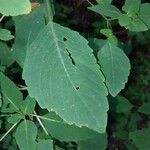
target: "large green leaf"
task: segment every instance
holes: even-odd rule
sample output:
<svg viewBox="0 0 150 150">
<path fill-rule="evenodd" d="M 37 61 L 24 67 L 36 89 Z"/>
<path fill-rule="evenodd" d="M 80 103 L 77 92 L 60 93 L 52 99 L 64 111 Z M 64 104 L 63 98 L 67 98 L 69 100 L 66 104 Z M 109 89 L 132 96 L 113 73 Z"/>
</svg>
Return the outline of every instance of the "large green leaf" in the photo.
<svg viewBox="0 0 150 150">
<path fill-rule="evenodd" d="M 31 9 L 31 4 L 29 0 L 0 0 L 0 13 L 1 13 L 6 16 L 15 16 L 19 15 L 26 14 L 30 13 Z"/>
<path fill-rule="evenodd" d="M 101 4 L 99 5 L 95 5 L 88 8 L 89 9 L 101 15 L 102 15 L 114 18 L 118 18 L 121 13 L 119 9 L 113 5 L 109 4 Z"/>
<path fill-rule="evenodd" d="M 109 92 L 112 96 L 116 96 L 124 87 L 126 82 L 127 82 L 130 69 L 130 65 L 129 60 L 123 51 L 124 50 L 122 50 L 114 45 L 108 42 L 102 47 L 103 48 L 99 51 L 98 56 L 100 65 L 106 79 L 106 81 L 105 81 L 108 88 Z"/>
<path fill-rule="evenodd" d="M 38 102 L 42 108 L 46 108 L 50 111 L 53 110 L 57 112 L 60 117 L 64 119 L 67 123 L 72 124 L 74 123 L 78 126 L 85 126 L 90 128 L 99 132 L 104 132 L 105 130 L 107 119 L 108 102 L 106 97 L 108 93 L 104 83 L 104 78 L 98 66 L 94 57 L 92 49 L 88 46 L 88 42 L 82 37 L 78 33 L 54 23 L 50 22 L 48 24 L 41 32 L 28 49 L 23 71 L 23 77 L 26 82 L 30 96 L 35 98 Z"/>
<path fill-rule="evenodd" d="M 100 134 L 98 134 L 98 133 L 89 129 L 85 127 L 81 127 L 81 128 L 74 125 L 70 125 L 68 124 L 64 121 L 57 115 L 53 112 L 51 112 L 45 115 L 40 117 L 42 121 L 48 132 L 49 133 L 55 138 L 63 141 L 76 141 L 88 139 L 92 138 Z"/>
<path fill-rule="evenodd" d="M 31 43 L 35 38 L 41 29 L 45 26 L 45 22 L 43 13 L 43 8 L 42 6 L 40 7 L 32 12 L 32 13 L 28 15 L 18 16 L 13 18 L 15 22 L 16 34 L 15 42 L 13 46 L 13 55 L 14 59 L 18 62 L 20 66 L 24 66 L 23 65 L 26 54 L 27 45 L 30 45 Z"/>
<path fill-rule="evenodd" d="M 22 101 L 22 94 L 13 82 L 2 73 L 0 71 L 0 89 L 2 93 L 2 96 L 3 104 L 1 112 L 2 111 L 8 112 L 7 111 L 10 113 L 10 112 L 14 112 L 19 111 L 20 101 Z"/>
<path fill-rule="evenodd" d="M 37 129 L 36 125 L 31 121 L 25 120 L 24 121 L 20 123 L 16 130 L 15 134 L 15 138 L 20 150 L 36 150 L 36 148 L 37 144 L 35 140 L 37 135 Z"/>
<path fill-rule="evenodd" d="M 135 131 L 130 133 L 129 135 L 130 139 L 132 139 L 135 144 L 139 150 L 149 150 L 150 146 L 150 128 L 146 128 L 141 130 L 137 130 Z"/>
</svg>

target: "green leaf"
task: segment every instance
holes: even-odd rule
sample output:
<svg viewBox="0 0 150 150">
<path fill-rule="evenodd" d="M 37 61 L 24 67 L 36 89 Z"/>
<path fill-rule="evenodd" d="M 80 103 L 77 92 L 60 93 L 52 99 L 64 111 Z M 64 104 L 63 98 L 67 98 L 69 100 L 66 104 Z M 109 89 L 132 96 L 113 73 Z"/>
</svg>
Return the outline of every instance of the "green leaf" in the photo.
<svg viewBox="0 0 150 150">
<path fill-rule="evenodd" d="M 31 98 L 28 96 L 25 100 L 20 103 L 20 110 L 21 110 L 23 114 L 28 115 L 33 113 L 36 103 L 36 101 L 32 98 Z"/>
<path fill-rule="evenodd" d="M 121 13 L 119 9 L 113 5 L 109 4 L 102 4 L 98 5 L 95 5 L 87 8 L 101 15 L 108 16 L 106 17 L 118 18 Z"/>
<path fill-rule="evenodd" d="M 96 3 L 103 4 L 108 4 L 112 3 L 112 0 L 95 0 L 98 2 Z"/>
<path fill-rule="evenodd" d="M 40 117 L 40 118 L 44 124 L 44 125 L 49 133 L 55 138 L 63 141 L 75 141 L 88 139 L 96 136 L 99 135 L 98 133 L 91 130 L 85 127 L 82 127 L 80 128 L 74 125 L 70 125 L 66 123 L 68 122 L 63 121 L 60 117 L 53 112 L 51 112 L 45 115 Z"/>
<path fill-rule="evenodd" d="M 31 121 L 25 120 L 24 121 L 20 123 L 16 130 L 15 134 L 15 138 L 20 150 L 36 150 L 36 148 L 37 144 L 35 140 L 37 135 L 37 129 L 36 125 Z"/>
<path fill-rule="evenodd" d="M 43 7 L 39 7 L 38 9 L 34 10 L 31 14 L 27 15 L 14 17 L 13 20 L 15 21 L 16 35 L 15 42 L 13 46 L 13 56 L 22 68 L 25 58 L 26 54 L 27 46 L 30 45 L 37 35 L 41 29 L 45 26 L 45 22 L 43 12 Z"/>
<path fill-rule="evenodd" d="M 125 113 L 130 111 L 133 106 L 129 101 L 129 100 L 124 97 L 120 96 L 117 96 L 117 101 L 116 112 L 119 113 Z"/>
<path fill-rule="evenodd" d="M 37 145 L 37 150 L 53 150 L 53 142 L 50 140 L 40 140 Z"/>
<path fill-rule="evenodd" d="M 149 15 L 150 9 L 150 3 L 146 3 L 142 4 L 140 9 L 139 16 L 144 23 L 146 24 L 149 29 L 150 29 L 150 13 Z"/>
<path fill-rule="evenodd" d="M 0 40 L 7 41 L 8 41 L 14 38 L 14 36 L 10 34 L 12 33 L 8 30 L 4 29 L 2 29 L 0 27 Z"/>
<path fill-rule="evenodd" d="M 145 128 L 141 130 L 137 130 L 135 131 L 130 133 L 129 135 L 130 139 L 132 139 L 135 144 L 139 150 L 149 150 L 150 146 L 150 128 Z"/>
<path fill-rule="evenodd" d="M 20 101 L 22 101 L 23 97 L 22 98 L 22 94 L 13 82 L 2 73 L 0 71 L 0 88 L 2 93 L 2 97 L 3 103 L 2 110 L 0 111 L 4 112 L 2 111 L 6 112 L 10 112 L 8 113 L 19 111 Z"/>
<path fill-rule="evenodd" d="M 93 137 L 93 138 L 81 141 L 78 142 L 78 146 L 79 150 L 93 150 L 94 147 L 94 150 L 106 150 L 107 146 L 107 134 L 100 134 L 97 136 Z"/>
<path fill-rule="evenodd" d="M 11 65 L 14 61 L 12 57 L 12 52 L 9 48 L 5 43 L 0 42 L 0 65 L 5 66 L 7 66 Z"/>
<path fill-rule="evenodd" d="M 28 49 L 26 58 L 23 70 L 23 77 L 25 80 L 28 87 L 29 95 L 37 100 L 39 104 L 42 108 L 47 108 L 49 111 L 54 110 L 62 118 L 69 124 L 75 124 L 78 126 L 85 126 L 99 132 L 104 132 L 105 130 L 107 119 L 108 102 L 106 97 L 108 93 L 106 87 L 104 83 L 104 78 L 96 62 L 92 49 L 88 46 L 88 42 L 76 32 L 51 22 L 49 22 L 47 26 L 38 34 L 38 36 L 30 46 Z"/>
<path fill-rule="evenodd" d="M 150 115 L 150 103 L 147 103 L 143 104 L 140 108 L 139 106 L 138 112 L 145 114 Z"/>
<path fill-rule="evenodd" d="M 31 4 L 29 0 L 0 0 L 0 13 L 1 13 L 5 16 L 15 16 L 25 14 L 29 14 L 31 10 Z"/>
<path fill-rule="evenodd" d="M 101 29 L 100 32 L 107 37 L 111 37 L 113 34 L 112 30 L 110 29 Z"/>
<path fill-rule="evenodd" d="M 148 30 L 148 28 L 144 22 L 137 16 L 136 16 L 132 18 L 131 19 L 128 15 L 124 14 L 121 14 L 119 17 L 119 23 L 120 25 L 125 27 L 125 28 L 130 30 L 131 31 L 136 32 L 140 32 Z"/>
<path fill-rule="evenodd" d="M 125 0 L 125 3 L 123 7 L 122 6 L 122 10 L 126 12 L 129 16 L 131 16 L 137 13 L 138 13 L 138 12 L 140 8 L 141 0 Z"/>
<path fill-rule="evenodd" d="M 24 116 L 20 114 L 14 114 L 6 120 L 8 121 L 8 122 L 12 124 L 16 124 L 15 123 L 20 121 L 20 120 L 24 118 Z"/>
<path fill-rule="evenodd" d="M 117 113 L 125 113 L 130 111 L 133 106 L 129 101 L 129 100 L 122 96 L 118 96 L 114 98 L 110 98 L 109 101 L 111 104 L 109 105 L 113 108 L 109 108 L 113 110 L 110 110 Z"/>
<path fill-rule="evenodd" d="M 108 42 L 102 47 L 103 48 L 99 51 L 98 56 L 99 62 L 101 66 L 101 70 L 102 70 L 105 76 L 106 80 L 106 85 L 109 91 L 109 92 L 112 96 L 116 96 L 124 87 L 126 82 L 127 82 L 130 70 L 130 65 L 129 60 L 123 51 L 124 50 L 122 50 L 114 45 Z"/>
</svg>

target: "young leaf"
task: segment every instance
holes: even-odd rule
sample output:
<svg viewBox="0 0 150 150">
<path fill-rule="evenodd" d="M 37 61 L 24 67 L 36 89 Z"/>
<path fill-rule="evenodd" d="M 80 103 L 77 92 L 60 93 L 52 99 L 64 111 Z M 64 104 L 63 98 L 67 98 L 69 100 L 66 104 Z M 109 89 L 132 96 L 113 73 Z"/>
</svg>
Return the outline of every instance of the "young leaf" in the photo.
<svg viewBox="0 0 150 150">
<path fill-rule="evenodd" d="M 5 43 L 0 42 L 0 65 L 4 66 L 8 67 L 7 66 L 11 65 L 14 61 L 12 57 L 12 52 L 9 48 Z"/>
<path fill-rule="evenodd" d="M 88 139 L 92 138 L 100 134 L 98 134 L 98 133 L 89 129 L 85 127 L 80 128 L 74 125 L 70 125 L 66 123 L 68 122 L 63 121 L 60 117 L 53 112 L 51 112 L 45 115 L 40 118 L 42 121 L 48 132 L 49 133 L 55 138 L 63 141 L 76 141 Z"/>
<path fill-rule="evenodd" d="M 121 13 L 119 9 L 113 5 L 109 4 L 99 4 L 101 5 L 97 5 L 89 7 L 87 8 L 101 15 L 108 16 L 106 17 L 118 18 Z"/>
<path fill-rule="evenodd" d="M 12 33 L 8 30 L 4 29 L 2 29 L 0 27 L 0 40 L 7 41 L 8 41 L 14 38 L 14 36 L 10 34 Z"/>
<path fill-rule="evenodd" d="M 37 144 L 35 140 L 37 135 L 37 129 L 36 125 L 31 121 L 25 120 L 24 121 L 20 123 L 16 130 L 15 134 L 15 138 L 20 150 L 36 150 L 36 148 Z"/>
<path fill-rule="evenodd" d="M 150 115 L 150 103 L 145 103 L 145 104 L 141 106 L 138 110 L 139 112 L 145 114 Z"/>
<path fill-rule="evenodd" d="M 55 23 L 49 22 L 47 26 L 38 34 L 38 36 L 30 46 L 27 51 L 27 54 L 23 70 L 23 77 L 26 82 L 30 96 L 35 98 L 39 104 L 43 108 L 47 108 L 49 111 L 54 110 L 62 118 L 68 123 L 71 124 L 75 123 L 78 126 L 85 126 L 99 132 L 104 132 L 105 130 L 107 119 L 108 102 L 106 97 L 108 93 L 106 87 L 104 83 L 104 78 L 96 62 L 92 49 L 88 46 L 88 42 L 76 32 L 70 30 Z"/>
<path fill-rule="evenodd" d="M 20 121 L 20 120 L 24 118 L 24 116 L 20 114 L 16 113 L 18 114 L 14 114 L 7 119 L 8 122 L 12 124 L 16 124 L 15 123 Z"/>
<path fill-rule="evenodd" d="M 38 9 L 34 10 L 31 14 L 22 16 L 18 16 L 13 18 L 15 22 L 16 31 L 16 35 L 15 42 L 13 46 L 13 56 L 22 68 L 26 54 L 27 45 L 30 45 L 31 43 L 35 38 L 41 29 L 45 26 L 45 22 L 43 12 L 43 7 L 39 7 Z"/>
<path fill-rule="evenodd" d="M 98 2 L 96 3 L 103 4 L 109 4 L 113 1 L 111 0 L 95 0 Z"/>
<path fill-rule="evenodd" d="M 142 4 L 140 9 L 139 16 L 142 21 L 146 24 L 149 29 L 150 29 L 150 13 L 149 15 L 150 9 L 150 3 L 146 3 Z"/>
<path fill-rule="evenodd" d="M 125 3 L 122 9 L 124 10 L 122 11 L 124 11 L 130 16 L 134 15 L 134 14 L 138 13 L 138 12 L 140 8 L 141 0 L 125 0 Z"/>
<path fill-rule="evenodd" d="M 102 70 L 106 79 L 106 85 L 108 88 L 110 94 L 115 97 L 124 87 L 126 82 L 127 82 L 129 74 L 130 69 L 130 65 L 129 60 L 122 50 L 114 45 L 108 42 L 102 47 L 103 48 L 99 51 L 98 56 L 99 62 L 101 66 L 101 70 Z"/>
<path fill-rule="evenodd" d="M 3 103 L 2 110 L 0 111 L 4 112 L 3 111 L 7 112 L 8 110 L 9 114 L 11 112 L 15 112 L 19 110 L 20 102 L 21 100 L 22 102 L 22 94 L 13 82 L 2 73 L 0 71 L 0 87 L 2 94 Z M 9 108 L 8 106 L 9 104 Z"/>
<path fill-rule="evenodd" d="M 15 16 L 25 14 L 29 14 L 31 10 L 31 4 L 29 0 L 0 0 L 0 13 L 1 13 L 5 16 Z"/>
<path fill-rule="evenodd" d="M 139 32 L 148 30 L 148 28 L 146 24 L 137 16 L 136 16 L 132 18 L 130 17 L 126 14 L 121 14 L 119 17 L 119 23 L 120 25 L 125 27 L 125 28 L 130 30 L 131 31 L 135 32 Z"/>
<path fill-rule="evenodd" d="M 37 150 L 53 150 L 53 142 L 50 140 L 40 140 L 37 145 Z"/>
<path fill-rule="evenodd" d="M 134 131 L 135 132 L 130 132 L 129 136 L 130 138 L 130 140 L 131 138 L 139 150 L 149 150 L 150 146 L 150 128 L 143 128 L 145 129 Z"/>
<path fill-rule="evenodd" d="M 25 100 L 20 103 L 20 110 L 21 110 L 23 114 L 28 115 L 33 113 L 36 103 L 36 101 L 32 98 L 31 98 L 28 96 Z"/>
</svg>

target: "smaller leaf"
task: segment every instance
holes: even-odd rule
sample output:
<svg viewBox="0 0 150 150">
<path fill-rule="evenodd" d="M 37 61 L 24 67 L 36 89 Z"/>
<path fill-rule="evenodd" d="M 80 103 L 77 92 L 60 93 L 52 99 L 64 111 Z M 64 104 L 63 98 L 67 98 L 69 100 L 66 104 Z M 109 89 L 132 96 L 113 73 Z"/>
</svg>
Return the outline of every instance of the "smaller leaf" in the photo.
<svg viewBox="0 0 150 150">
<path fill-rule="evenodd" d="M 106 79 L 106 81 L 105 82 L 110 94 L 115 97 L 125 86 L 126 81 L 127 82 L 130 70 L 130 64 L 129 60 L 125 54 L 120 48 L 109 42 L 107 42 L 102 48 L 99 52 L 98 55 L 99 62 L 101 66 L 101 70 L 102 70 Z"/>
<path fill-rule="evenodd" d="M 97 5 L 89 7 L 87 8 L 101 15 L 108 16 L 106 17 L 118 18 L 121 13 L 119 9 L 113 5 L 109 4 L 99 4 L 101 5 Z"/>
<path fill-rule="evenodd" d="M 127 29 L 134 32 L 140 32 L 148 30 L 148 28 L 144 22 L 137 16 L 134 16 L 134 18 L 130 18 L 129 16 L 125 14 L 121 14 L 119 17 L 119 23 L 120 25 L 125 27 Z"/>
<path fill-rule="evenodd" d="M 111 37 L 113 34 L 112 30 L 110 29 L 101 29 L 100 32 L 107 37 Z"/>
<path fill-rule="evenodd" d="M 0 40 L 7 41 L 8 41 L 14 38 L 14 36 L 10 34 L 12 33 L 8 30 L 4 29 L 2 29 L 0 27 Z"/>
<path fill-rule="evenodd" d="M 125 0 L 125 3 L 123 7 L 122 6 L 123 11 L 124 11 L 130 16 L 134 15 L 134 14 L 138 13 L 138 12 L 140 8 L 141 0 Z"/>
<path fill-rule="evenodd" d="M 129 101 L 129 100 L 124 97 L 121 96 L 117 96 L 117 101 L 116 112 L 118 113 L 122 113 L 129 112 L 133 106 Z"/>
<path fill-rule="evenodd" d="M 138 112 L 145 114 L 150 115 L 150 103 L 145 103 L 145 104 L 141 106 L 138 110 Z"/>
<path fill-rule="evenodd" d="M 20 121 L 20 120 L 24 118 L 24 116 L 20 114 L 14 114 L 6 120 L 8 121 L 8 122 L 12 124 L 16 124 L 15 123 Z"/>
<path fill-rule="evenodd" d="M 103 4 L 108 4 L 112 3 L 112 0 L 95 0 L 98 2 L 96 3 Z"/>
<path fill-rule="evenodd" d="M 141 130 L 137 130 L 133 132 L 130 132 L 129 136 L 130 138 L 130 140 L 131 138 L 139 150 L 149 150 L 150 146 L 150 128 L 145 128 Z"/>
<path fill-rule="evenodd" d="M 8 46 L 4 43 L 0 42 L 0 65 L 4 66 L 8 67 L 7 66 L 11 65 L 14 61 L 12 57 L 12 52 Z"/>
<path fill-rule="evenodd" d="M 25 99 L 27 100 L 22 101 L 20 105 L 20 110 L 21 110 L 23 114 L 28 115 L 33 113 L 36 103 L 36 101 L 32 98 L 29 97 L 29 96 Z"/>
<path fill-rule="evenodd" d="M 140 9 L 139 16 L 143 22 L 147 25 L 148 28 L 150 28 L 150 12 L 149 14 L 150 10 L 150 3 L 146 3 L 142 4 Z"/>
<path fill-rule="evenodd" d="M 49 140 L 40 140 L 37 145 L 37 150 L 53 150 L 53 141 Z"/>
<path fill-rule="evenodd" d="M 2 110 L 0 111 L 5 112 L 7 112 L 12 113 L 10 112 L 15 112 L 19 111 L 19 109 L 20 105 L 19 105 L 22 100 L 23 99 L 22 94 L 13 82 L 7 77 L 2 73 L 0 71 L 0 85 L 2 96 L 3 103 Z"/>
<path fill-rule="evenodd" d="M 25 120 L 24 121 L 20 123 L 16 130 L 15 137 L 15 138 L 20 150 L 36 150 L 36 148 L 37 144 L 35 140 L 37 135 L 37 129 L 36 125 L 31 121 Z"/>
<path fill-rule="evenodd" d="M 19 15 L 28 14 L 31 10 L 31 4 L 29 0 L 0 0 L 0 13 L 1 13 L 5 16 L 15 16 Z"/>
</svg>

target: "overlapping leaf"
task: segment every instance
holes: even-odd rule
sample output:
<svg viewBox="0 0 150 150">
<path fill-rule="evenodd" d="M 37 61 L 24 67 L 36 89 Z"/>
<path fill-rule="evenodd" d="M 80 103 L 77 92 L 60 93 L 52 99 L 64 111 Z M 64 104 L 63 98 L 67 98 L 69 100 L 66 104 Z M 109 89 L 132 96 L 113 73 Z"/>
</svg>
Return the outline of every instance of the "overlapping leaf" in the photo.
<svg viewBox="0 0 150 150">
<path fill-rule="evenodd" d="M 15 138 L 20 150 L 36 150 L 36 148 L 37 144 L 35 140 L 37 135 L 37 130 L 36 126 L 32 121 L 24 120 L 25 121 L 21 122 L 17 128 L 15 135 Z"/>
<path fill-rule="evenodd" d="M 98 54 L 99 62 L 101 66 L 101 68 L 106 78 L 106 84 L 108 88 L 109 92 L 112 96 L 116 96 L 124 87 L 126 82 L 127 82 L 129 74 L 130 69 L 130 65 L 129 60 L 122 50 L 116 46 L 108 42 L 102 47 Z"/>
<path fill-rule="evenodd" d="M 61 116 L 67 123 L 72 124 L 74 123 L 78 126 L 85 126 L 90 128 L 99 132 L 104 132 L 106 126 L 108 105 L 106 95 L 107 97 L 107 90 L 104 84 L 104 78 L 100 70 L 92 53 L 92 49 L 88 46 L 88 42 L 76 32 L 74 32 L 67 28 L 61 26 L 55 23 L 50 22 L 41 32 L 28 49 L 26 58 L 24 66 L 23 77 L 25 80 L 31 97 L 34 97 L 38 102 L 42 108 L 46 108 L 50 111 L 53 110 Z"/>
</svg>

